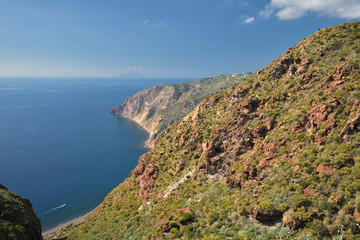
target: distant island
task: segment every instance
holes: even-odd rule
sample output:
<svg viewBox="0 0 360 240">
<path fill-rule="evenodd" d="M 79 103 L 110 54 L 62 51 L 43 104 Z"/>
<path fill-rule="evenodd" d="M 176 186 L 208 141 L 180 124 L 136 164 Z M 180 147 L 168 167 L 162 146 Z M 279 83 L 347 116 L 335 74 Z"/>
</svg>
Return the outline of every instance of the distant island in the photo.
<svg viewBox="0 0 360 240">
<path fill-rule="evenodd" d="M 144 78 L 144 76 L 138 72 L 134 70 L 130 70 L 128 71 L 123 73 L 116 76 L 115 77 L 115 78 L 122 79 L 140 79 Z"/>
</svg>

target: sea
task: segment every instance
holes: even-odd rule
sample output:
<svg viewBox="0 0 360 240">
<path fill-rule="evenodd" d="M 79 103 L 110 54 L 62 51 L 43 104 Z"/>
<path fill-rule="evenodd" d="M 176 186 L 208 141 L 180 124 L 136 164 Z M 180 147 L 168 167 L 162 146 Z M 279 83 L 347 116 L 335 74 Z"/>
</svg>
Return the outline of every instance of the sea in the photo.
<svg viewBox="0 0 360 240">
<path fill-rule="evenodd" d="M 0 182 L 10 190 L 30 200 L 37 215 L 41 221 L 43 231 L 62 223 L 87 213 L 100 204 L 108 193 L 125 179 L 137 164 L 139 157 L 147 151 L 144 147 L 144 142 L 148 136 L 147 132 L 135 123 L 129 120 L 117 118 L 108 112 L 110 108 L 122 104 L 126 98 L 145 88 L 166 83 L 178 83 L 197 79 L 134 79 L 96 78 L 0 78 Z"/>
</svg>

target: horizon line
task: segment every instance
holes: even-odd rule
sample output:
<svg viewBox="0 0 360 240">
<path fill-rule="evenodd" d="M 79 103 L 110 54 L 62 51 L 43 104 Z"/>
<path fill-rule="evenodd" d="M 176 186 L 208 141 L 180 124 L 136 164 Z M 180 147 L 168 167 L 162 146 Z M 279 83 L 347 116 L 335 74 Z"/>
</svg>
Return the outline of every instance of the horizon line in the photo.
<svg viewBox="0 0 360 240">
<path fill-rule="evenodd" d="M 186 79 L 201 78 L 205 78 L 203 77 L 174 77 L 170 76 L 166 77 L 141 77 L 135 78 L 131 77 L 127 78 L 126 77 L 108 76 L 94 76 L 96 77 L 88 76 L 0 76 L 0 79 L 8 78 L 13 79 L 23 79 L 27 78 L 28 79 L 33 79 L 35 78 L 40 79 L 38 78 L 45 79 L 43 78 L 52 79 L 99 79 L 101 78 L 106 79 L 111 79 L 126 80 L 130 80 L 135 79 L 133 80 L 150 79 L 164 79 L 169 78 L 174 79 L 178 78 L 179 79 Z"/>
</svg>

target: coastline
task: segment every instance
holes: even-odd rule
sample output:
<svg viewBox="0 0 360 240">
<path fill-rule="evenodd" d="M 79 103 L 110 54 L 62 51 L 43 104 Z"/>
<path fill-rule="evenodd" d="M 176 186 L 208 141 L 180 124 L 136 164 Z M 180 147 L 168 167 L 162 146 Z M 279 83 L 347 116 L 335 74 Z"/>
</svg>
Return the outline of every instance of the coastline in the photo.
<svg viewBox="0 0 360 240">
<path fill-rule="evenodd" d="M 41 233 L 43 237 L 52 233 L 54 233 L 58 230 L 62 228 L 66 227 L 81 220 L 81 219 L 87 215 L 92 212 L 92 210 L 88 212 L 72 219 L 68 220 L 46 230 Z M 149 130 L 148 130 L 141 124 L 134 119 L 127 117 L 120 116 L 114 113 L 113 114 L 114 116 L 118 118 L 121 118 L 126 119 L 135 123 L 149 134 L 150 134 Z M 143 143 L 144 145 L 144 147 L 142 148 L 151 149 L 151 147 L 148 143 L 150 139 L 150 137 Z"/>
<path fill-rule="evenodd" d="M 59 229 L 67 226 L 80 220 L 84 217 L 91 212 L 91 211 L 87 213 L 82 215 L 66 221 L 48 229 L 44 231 L 42 231 L 42 235 L 43 237 L 47 235 L 55 232 Z"/>
<path fill-rule="evenodd" d="M 137 124 L 139 127 L 146 131 L 149 135 L 149 137 L 145 140 L 144 144 L 144 148 L 149 149 L 150 149 L 154 146 L 154 142 L 156 139 L 156 138 L 151 140 L 152 135 L 149 129 L 145 128 L 145 125 L 138 121 L 134 118 L 133 118 L 119 114 L 116 112 L 116 108 L 118 108 L 124 105 L 119 105 L 121 106 L 111 108 L 109 111 L 113 114 L 116 118 L 125 119 Z"/>
</svg>

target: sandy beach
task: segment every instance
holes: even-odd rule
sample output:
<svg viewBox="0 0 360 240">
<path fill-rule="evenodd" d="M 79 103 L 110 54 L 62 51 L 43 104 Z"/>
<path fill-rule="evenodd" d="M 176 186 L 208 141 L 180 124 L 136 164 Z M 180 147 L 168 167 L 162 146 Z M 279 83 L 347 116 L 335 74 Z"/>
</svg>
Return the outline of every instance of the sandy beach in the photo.
<svg viewBox="0 0 360 240">
<path fill-rule="evenodd" d="M 67 226 L 78 221 L 83 217 L 87 215 L 88 213 L 83 215 L 72 219 L 57 225 L 47 230 L 42 232 L 42 236 L 44 236 L 54 232 L 59 229 Z"/>
</svg>

